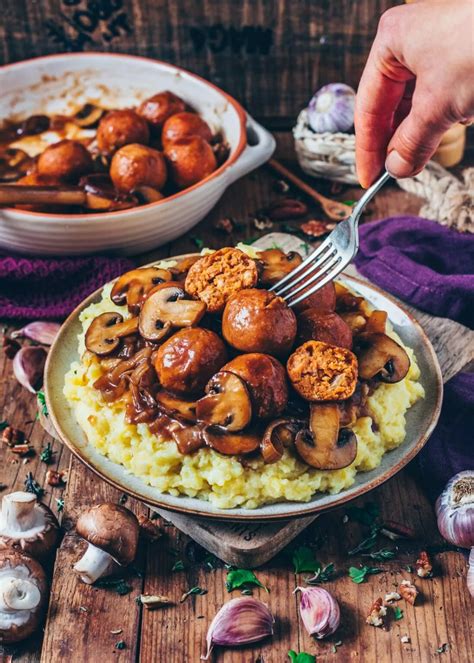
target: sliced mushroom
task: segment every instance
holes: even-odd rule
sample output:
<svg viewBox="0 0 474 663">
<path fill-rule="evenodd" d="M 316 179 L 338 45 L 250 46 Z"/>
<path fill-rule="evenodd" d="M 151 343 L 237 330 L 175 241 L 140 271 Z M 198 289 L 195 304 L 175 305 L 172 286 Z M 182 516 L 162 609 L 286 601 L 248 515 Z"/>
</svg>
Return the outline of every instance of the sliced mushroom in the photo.
<svg viewBox="0 0 474 663">
<path fill-rule="evenodd" d="M 174 282 L 167 282 L 156 287 L 148 295 L 142 306 L 139 317 L 139 329 L 142 336 L 147 340 L 156 342 L 165 337 L 172 328 L 192 327 L 200 321 L 206 310 L 205 302 L 189 299 L 181 284 Z"/>
<path fill-rule="evenodd" d="M 149 186 L 139 186 L 130 193 L 135 194 L 141 204 L 146 204 L 156 202 L 161 200 L 165 197 L 161 192 L 154 188 Z"/>
<path fill-rule="evenodd" d="M 193 255 L 185 258 L 181 261 L 174 267 L 170 268 L 170 270 L 173 275 L 173 279 L 177 281 L 184 281 L 189 270 L 194 263 L 198 261 L 202 257 L 199 255 Z"/>
<path fill-rule="evenodd" d="M 233 455 L 248 454 L 253 452 L 259 448 L 261 436 L 257 432 L 235 433 L 230 433 L 223 429 L 216 426 L 208 426 L 203 429 L 203 434 L 206 444 L 223 455 Z"/>
<path fill-rule="evenodd" d="M 84 128 L 88 127 L 92 127 L 98 124 L 99 121 L 104 114 L 105 110 L 92 104 L 86 103 L 75 115 L 73 120 L 76 125 Z"/>
<path fill-rule="evenodd" d="M 386 383 L 395 383 L 401 381 L 406 375 L 410 367 L 410 360 L 405 350 L 397 343 L 385 334 L 379 333 L 368 334 L 364 333 L 357 336 L 357 346 L 355 350 L 358 360 L 358 366 L 359 378 L 365 380 L 377 378 Z"/>
<path fill-rule="evenodd" d="M 164 390 L 160 390 L 155 396 L 155 399 L 159 407 L 165 411 L 170 417 L 177 417 L 189 422 L 196 422 L 196 401 L 190 401 L 179 398 Z"/>
<path fill-rule="evenodd" d="M 288 253 L 285 253 L 279 249 L 269 249 L 259 253 L 258 257 L 263 267 L 260 277 L 260 283 L 265 286 L 274 284 L 302 263 L 302 257 L 296 252 L 292 251 Z"/>
<path fill-rule="evenodd" d="M 357 453 L 357 439 L 353 431 L 347 428 L 340 428 L 340 412 L 337 403 L 313 403 L 310 407 L 310 416 L 309 427 L 298 432 L 295 439 L 295 447 L 301 458 L 309 465 L 320 470 L 337 470 L 348 466 L 355 460 Z"/>
<path fill-rule="evenodd" d="M 172 280 L 172 275 L 170 271 L 154 267 L 149 268 L 138 268 L 125 273 L 117 280 L 113 287 L 110 295 L 113 302 L 118 305 L 124 305 L 126 302 L 129 309 L 132 313 L 138 313 L 141 305 L 146 294 L 156 286 L 164 282 Z"/>
<path fill-rule="evenodd" d="M 177 428 L 172 431 L 172 436 L 177 446 L 179 452 L 186 455 L 193 453 L 206 445 L 206 443 L 204 439 L 202 427 L 198 426 L 191 426 L 187 425 L 180 428 Z"/>
<path fill-rule="evenodd" d="M 385 334 L 386 329 L 387 315 L 386 311 L 373 310 L 371 313 L 367 321 L 367 323 L 364 329 L 364 333 L 378 333 Z"/>
<path fill-rule="evenodd" d="M 196 414 L 198 419 L 209 425 L 219 426 L 230 432 L 240 431 L 249 424 L 252 416 L 252 406 L 249 392 L 243 380 L 233 373 L 225 371 L 220 371 L 211 378 L 205 389 L 206 395 L 196 403 Z"/>
<path fill-rule="evenodd" d="M 289 419 L 277 419 L 268 425 L 264 433 L 260 446 L 262 456 L 265 463 L 270 464 L 276 462 L 282 458 L 285 447 L 289 447 L 294 441 L 298 430 L 298 421 Z"/>
<path fill-rule="evenodd" d="M 88 329 L 85 336 L 85 345 L 88 350 L 100 356 L 108 355 L 116 350 L 122 337 L 128 336 L 134 333 L 138 330 L 138 318 L 131 318 L 125 321 L 122 315 L 118 313 L 107 312 L 100 315 L 93 320 Z"/>
</svg>

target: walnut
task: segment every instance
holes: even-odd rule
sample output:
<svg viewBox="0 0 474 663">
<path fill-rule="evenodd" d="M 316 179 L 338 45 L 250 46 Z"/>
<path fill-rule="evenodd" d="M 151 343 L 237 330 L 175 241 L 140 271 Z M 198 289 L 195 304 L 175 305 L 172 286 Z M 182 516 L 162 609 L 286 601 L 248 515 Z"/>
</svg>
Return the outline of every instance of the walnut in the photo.
<svg viewBox="0 0 474 663">
<path fill-rule="evenodd" d="M 2 432 L 2 436 L 1 439 L 4 444 L 11 448 L 17 445 L 23 445 L 25 438 L 24 432 L 11 426 L 7 426 Z"/>
<path fill-rule="evenodd" d="M 46 481 L 49 485 L 54 486 L 58 486 L 66 483 L 66 473 L 63 471 L 60 472 L 52 469 L 49 469 L 46 474 Z"/>
<path fill-rule="evenodd" d="M 27 441 L 26 443 L 20 444 L 16 444 L 10 448 L 13 454 L 14 453 L 22 457 L 27 455 L 30 453 L 31 449 Z"/>
<path fill-rule="evenodd" d="M 400 593 L 396 592 L 390 592 L 385 595 L 384 599 L 384 603 L 392 603 L 401 599 Z"/>
<path fill-rule="evenodd" d="M 421 551 L 417 560 L 416 561 L 415 566 L 417 574 L 420 578 L 427 578 L 432 577 L 433 573 L 433 569 L 429 555 L 426 551 Z"/>
<path fill-rule="evenodd" d="M 366 623 L 373 626 L 378 627 L 382 627 L 384 624 L 384 618 L 387 612 L 386 608 L 383 604 L 382 598 L 378 598 L 373 604 L 371 608 L 370 612 L 366 619 Z"/>
<path fill-rule="evenodd" d="M 230 235 L 234 229 L 234 222 L 232 218 L 228 217 L 224 217 L 219 219 L 215 221 L 214 226 L 217 230 L 220 230 Z"/>
<path fill-rule="evenodd" d="M 403 635 L 400 640 L 401 640 L 401 643 L 406 644 L 411 642 L 411 640 L 409 636 L 407 635 Z"/>
<path fill-rule="evenodd" d="M 403 580 L 399 587 L 399 593 L 406 601 L 412 605 L 414 605 L 416 599 L 419 593 L 417 589 L 414 584 L 413 584 L 408 580 Z"/>
<path fill-rule="evenodd" d="M 141 513 L 138 517 L 138 520 L 140 528 L 140 534 L 149 541 L 153 542 L 159 539 L 162 535 L 162 531 L 151 519 Z"/>
</svg>

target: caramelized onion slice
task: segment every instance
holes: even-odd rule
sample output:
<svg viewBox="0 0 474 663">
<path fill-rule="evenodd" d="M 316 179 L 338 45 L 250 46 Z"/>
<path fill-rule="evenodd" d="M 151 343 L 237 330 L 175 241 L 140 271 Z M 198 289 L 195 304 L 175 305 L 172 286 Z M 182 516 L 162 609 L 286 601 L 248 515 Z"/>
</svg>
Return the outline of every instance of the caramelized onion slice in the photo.
<svg viewBox="0 0 474 663">
<path fill-rule="evenodd" d="M 235 455 L 248 454 L 253 452 L 259 448 L 261 436 L 257 433 L 252 432 L 228 433 L 224 429 L 214 426 L 208 426 L 203 429 L 203 434 L 206 444 L 223 455 Z"/>
<path fill-rule="evenodd" d="M 276 462 L 282 458 L 285 448 L 291 445 L 294 441 L 300 425 L 296 420 L 280 418 L 270 423 L 265 430 L 260 446 L 261 453 L 264 461 L 268 464 Z"/>
</svg>

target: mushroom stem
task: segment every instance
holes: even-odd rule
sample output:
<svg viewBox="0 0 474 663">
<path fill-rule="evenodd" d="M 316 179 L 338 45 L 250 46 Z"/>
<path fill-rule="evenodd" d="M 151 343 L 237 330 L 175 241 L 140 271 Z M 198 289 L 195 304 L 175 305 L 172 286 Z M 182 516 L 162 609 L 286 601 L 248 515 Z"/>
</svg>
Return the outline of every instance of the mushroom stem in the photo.
<svg viewBox="0 0 474 663">
<path fill-rule="evenodd" d="M 19 610 L 32 610 L 38 606 L 41 600 L 41 595 L 37 586 L 33 583 L 23 578 L 19 578 L 10 576 L 7 576 L 0 579 L 0 612 L 13 612 Z"/>
<path fill-rule="evenodd" d="M 2 502 L 2 520 L 9 529 L 16 530 L 26 531 L 31 529 L 35 526 L 37 518 L 37 514 L 35 510 L 35 505 L 37 501 L 36 496 L 31 493 L 17 491 L 4 496 Z"/>
<path fill-rule="evenodd" d="M 110 554 L 91 544 L 89 544 L 87 550 L 73 568 L 76 573 L 80 575 L 82 581 L 88 584 L 92 584 L 99 578 L 111 573 L 116 563 Z"/>
</svg>

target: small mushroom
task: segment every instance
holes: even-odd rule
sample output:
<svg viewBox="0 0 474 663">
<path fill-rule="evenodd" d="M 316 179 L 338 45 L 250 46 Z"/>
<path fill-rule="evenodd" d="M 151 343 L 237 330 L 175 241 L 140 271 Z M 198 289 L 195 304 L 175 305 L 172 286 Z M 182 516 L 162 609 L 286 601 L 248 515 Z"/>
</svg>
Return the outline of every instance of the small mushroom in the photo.
<svg viewBox="0 0 474 663">
<path fill-rule="evenodd" d="M 148 292 L 161 283 L 172 280 L 172 275 L 170 271 L 154 267 L 148 268 L 138 268 L 125 273 L 117 280 L 112 289 L 110 297 L 113 302 L 118 305 L 122 305 L 127 304 L 129 311 L 135 314 L 138 312 L 143 301 Z"/>
<path fill-rule="evenodd" d="M 108 355 L 115 351 L 119 345 L 122 338 L 138 332 L 138 318 L 132 318 L 124 320 L 122 315 L 118 313 L 107 312 L 101 314 L 94 319 L 87 330 L 85 337 L 85 344 L 87 349 L 97 355 L 101 356 Z"/>
<path fill-rule="evenodd" d="M 358 368 L 359 378 L 365 380 L 376 378 L 386 383 L 395 383 L 401 381 L 406 375 L 410 367 L 410 360 L 405 350 L 391 338 L 385 334 L 381 333 L 373 333 L 369 334 L 363 333 L 357 337 L 356 349 L 354 350 L 358 359 Z"/>
<path fill-rule="evenodd" d="M 31 557 L 16 550 L 10 549 L 0 552 L 0 644 L 12 644 L 23 640 L 30 636 L 39 626 L 43 617 L 47 602 L 48 590 L 45 572 L 39 563 Z"/>
<path fill-rule="evenodd" d="M 205 446 L 206 444 L 203 435 L 203 431 L 201 426 L 194 426 L 186 425 L 172 430 L 172 436 L 177 446 L 179 452 L 183 454 L 190 454 Z"/>
<path fill-rule="evenodd" d="M 156 287 L 148 294 L 142 306 L 139 317 L 139 329 L 143 338 L 150 341 L 160 341 L 174 328 L 193 327 L 200 321 L 206 310 L 206 305 L 203 301 L 189 299 L 182 285 L 176 282 L 167 282 Z"/>
<path fill-rule="evenodd" d="M 198 261 L 201 257 L 200 255 L 193 255 L 187 257 L 182 260 L 175 266 L 170 268 L 170 270 L 173 275 L 173 279 L 176 281 L 184 281 L 190 268 L 191 268 L 194 263 Z"/>
<path fill-rule="evenodd" d="M 265 430 L 263 437 L 260 444 L 260 449 L 264 462 L 268 464 L 275 463 L 283 457 L 284 449 L 294 443 L 295 437 L 298 431 L 298 422 L 295 420 L 281 418 L 270 423 Z"/>
<path fill-rule="evenodd" d="M 86 103 L 74 116 L 73 120 L 76 125 L 84 128 L 88 128 L 96 126 L 104 114 L 105 110 L 90 103 Z"/>
<path fill-rule="evenodd" d="M 260 283 L 265 286 L 273 285 L 302 263 L 302 259 L 299 253 L 293 251 L 285 253 L 279 249 L 271 249 L 259 252 L 258 258 L 262 268 L 260 275 Z"/>
<path fill-rule="evenodd" d="M 191 401 L 182 399 L 164 390 L 160 390 L 155 396 L 155 399 L 159 407 L 163 409 L 170 417 L 176 417 L 185 421 L 195 423 L 197 419 L 196 416 L 196 401 Z"/>
<path fill-rule="evenodd" d="M 225 371 L 220 371 L 213 376 L 207 384 L 205 388 L 206 395 L 197 402 L 196 407 L 197 419 L 209 425 L 219 426 L 230 432 L 240 431 L 249 424 L 252 416 L 252 406 L 249 392 L 243 380 L 235 374 Z"/>
<path fill-rule="evenodd" d="M 19 491 L 3 496 L 0 514 L 0 551 L 9 548 L 17 549 L 39 559 L 47 559 L 55 549 L 58 543 L 59 529 L 58 521 L 50 509 L 45 505 L 39 502 L 33 493 Z"/>
<path fill-rule="evenodd" d="M 340 412 L 337 403 L 312 403 L 310 407 L 310 415 L 309 428 L 303 429 L 298 432 L 295 439 L 295 446 L 299 455 L 307 464 L 320 470 L 337 470 L 348 466 L 355 460 L 357 452 L 357 438 L 351 429 L 340 428 Z"/>
<path fill-rule="evenodd" d="M 93 507 L 82 513 L 77 522 L 76 527 L 77 534 L 87 541 L 89 545 L 85 553 L 73 568 L 84 583 L 92 584 L 101 577 L 111 574 L 117 566 L 127 566 L 135 559 L 137 548 L 139 532 L 139 524 L 137 519 L 131 511 L 122 506 L 112 503 L 104 503 Z"/>
<path fill-rule="evenodd" d="M 214 426 L 208 426 L 203 429 L 203 435 L 207 445 L 224 455 L 233 455 L 248 454 L 253 452 L 259 448 L 261 436 L 255 432 L 245 432 L 229 433 L 224 429 Z"/>
</svg>

